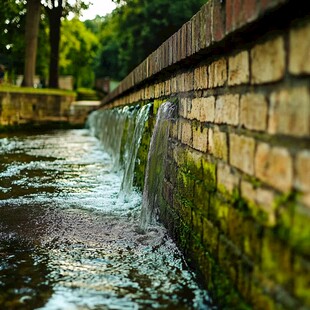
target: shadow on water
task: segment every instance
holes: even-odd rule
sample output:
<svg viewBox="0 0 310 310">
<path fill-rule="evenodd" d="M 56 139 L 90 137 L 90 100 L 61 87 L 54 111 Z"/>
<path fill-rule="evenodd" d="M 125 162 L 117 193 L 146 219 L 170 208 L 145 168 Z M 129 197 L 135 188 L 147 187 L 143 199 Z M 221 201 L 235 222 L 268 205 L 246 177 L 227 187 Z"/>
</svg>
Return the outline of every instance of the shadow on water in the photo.
<svg viewBox="0 0 310 310">
<path fill-rule="evenodd" d="M 139 232 L 139 215 L 141 207 L 141 194 L 133 191 L 130 197 L 124 201 L 118 195 L 123 176 L 114 171 L 112 159 L 104 152 L 98 140 L 91 136 L 87 130 L 69 130 L 26 136 L 0 137 L 0 155 L 2 159 L 0 169 L 0 309 L 138 309 L 211 309 L 207 293 L 198 286 L 193 275 L 187 268 L 182 256 L 163 228 L 156 225 L 145 234 Z"/>
</svg>

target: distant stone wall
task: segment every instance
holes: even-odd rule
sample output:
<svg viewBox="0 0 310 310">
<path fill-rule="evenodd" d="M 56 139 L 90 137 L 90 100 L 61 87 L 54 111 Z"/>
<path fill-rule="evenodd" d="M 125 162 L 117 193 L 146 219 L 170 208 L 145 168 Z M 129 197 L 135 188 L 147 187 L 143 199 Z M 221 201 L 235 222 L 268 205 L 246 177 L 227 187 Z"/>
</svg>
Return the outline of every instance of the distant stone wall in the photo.
<svg viewBox="0 0 310 310">
<path fill-rule="evenodd" d="M 177 100 L 179 109 L 178 118 L 172 124 L 163 190 L 164 195 L 161 210 L 161 217 L 187 256 L 201 273 L 208 288 L 224 309 L 245 309 L 246 305 L 241 302 L 240 298 L 256 309 L 310 309 L 310 68 L 310 1 L 266 0 L 210 0 L 197 14 L 126 77 L 117 89 L 105 98 L 102 108 L 108 108 L 141 102 L 154 102 L 155 107 L 166 100 Z"/>
<path fill-rule="evenodd" d="M 44 124 L 52 122 L 68 122 L 69 112 L 71 103 L 72 103 L 76 97 L 68 95 L 31 94 L 16 92 L 0 92 L 0 125 L 1 127 L 25 125 L 30 124 Z"/>
</svg>

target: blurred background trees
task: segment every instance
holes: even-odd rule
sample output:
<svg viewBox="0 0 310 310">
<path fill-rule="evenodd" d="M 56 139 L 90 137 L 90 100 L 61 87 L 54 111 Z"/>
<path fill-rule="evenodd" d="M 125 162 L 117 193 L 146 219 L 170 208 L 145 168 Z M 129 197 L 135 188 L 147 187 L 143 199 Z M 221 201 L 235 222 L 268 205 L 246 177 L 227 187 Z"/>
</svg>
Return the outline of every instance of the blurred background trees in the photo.
<svg viewBox="0 0 310 310">
<path fill-rule="evenodd" d="M 96 78 L 108 77 L 114 80 L 121 80 L 163 42 L 176 31 L 199 10 L 206 0 L 152 0 L 115 0 L 118 4 L 116 9 L 112 13 L 105 16 L 100 16 L 100 11 L 94 20 L 80 21 L 79 16 L 80 12 L 88 7 L 88 0 L 41 0 L 41 8 L 38 29 L 38 43 L 36 63 L 36 73 L 44 80 L 48 80 L 50 87 L 58 88 L 58 75 L 73 75 L 75 87 L 93 87 Z M 0 62 L 6 66 L 9 76 L 13 81 L 15 75 L 24 74 L 27 62 L 32 60 L 26 54 L 26 43 L 25 38 L 27 7 L 27 0 L 1 0 L 0 11 L 2 18 L 0 22 Z"/>
</svg>

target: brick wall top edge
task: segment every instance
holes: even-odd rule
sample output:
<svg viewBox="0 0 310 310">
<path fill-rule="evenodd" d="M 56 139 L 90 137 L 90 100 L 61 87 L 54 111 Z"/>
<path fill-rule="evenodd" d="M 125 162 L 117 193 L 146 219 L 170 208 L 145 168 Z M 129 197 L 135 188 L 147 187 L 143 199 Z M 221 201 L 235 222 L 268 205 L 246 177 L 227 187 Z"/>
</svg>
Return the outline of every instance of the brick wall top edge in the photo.
<svg viewBox="0 0 310 310">
<path fill-rule="evenodd" d="M 164 46 L 169 46 L 168 52 L 173 54 L 173 41 L 182 39 L 182 28 L 187 29 L 186 25 L 190 24 L 192 30 L 191 37 L 193 42 L 186 42 L 187 48 L 186 58 L 194 54 L 207 49 L 224 40 L 229 35 L 246 25 L 259 20 L 262 16 L 293 0 L 249 0 L 245 1 L 235 0 L 209 0 L 206 4 L 202 6 L 200 10 L 174 34 L 159 46 L 159 48 L 152 53 L 126 77 L 122 80 L 119 86 L 102 100 L 102 105 L 106 105 L 115 99 L 144 81 L 161 72 L 171 65 L 171 60 L 170 63 L 168 54 L 167 59 L 160 60 Z M 184 59 L 183 53 L 177 53 L 177 55 L 173 56 L 172 65 Z M 178 46 L 182 46 L 180 42 L 176 42 Z M 142 73 L 141 68 L 148 71 Z M 148 65 L 145 66 L 141 65 L 144 63 Z M 204 25 L 201 24 L 203 21 Z"/>
</svg>

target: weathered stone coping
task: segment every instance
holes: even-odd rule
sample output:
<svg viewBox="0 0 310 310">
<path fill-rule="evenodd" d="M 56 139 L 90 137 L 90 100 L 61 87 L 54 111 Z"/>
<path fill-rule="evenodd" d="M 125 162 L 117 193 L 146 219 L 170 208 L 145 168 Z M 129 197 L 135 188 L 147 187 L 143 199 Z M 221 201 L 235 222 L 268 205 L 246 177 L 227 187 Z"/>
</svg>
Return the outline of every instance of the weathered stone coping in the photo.
<svg viewBox="0 0 310 310">
<path fill-rule="evenodd" d="M 270 23 L 275 18 L 280 19 L 283 24 L 287 20 L 282 15 L 300 14 L 304 9 L 308 7 L 307 1 L 297 0 L 225 0 L 210 0 L 186 23 L 174 34 L 168 39 L 156 50 L 151 54 L 124 79 L 117 88 L 103 99 L 102 105 L 106 105 L 125 94 L 159 75 L 169 75 L 173 71 L 175 66 L 179 66 L 185 63 L 189 64 L 200 60 L 208 54 L 216 52 L 215 48 L 226 49 L 246 36 L 246 32 L 251 32 L 256 27 L 266 27 L 266 25 L 258 25 L 263 17 L 269 16 L 269 25 L 273 25 Z M 242 31 L 242 36 L 235 36 Z"/>
</svg>

